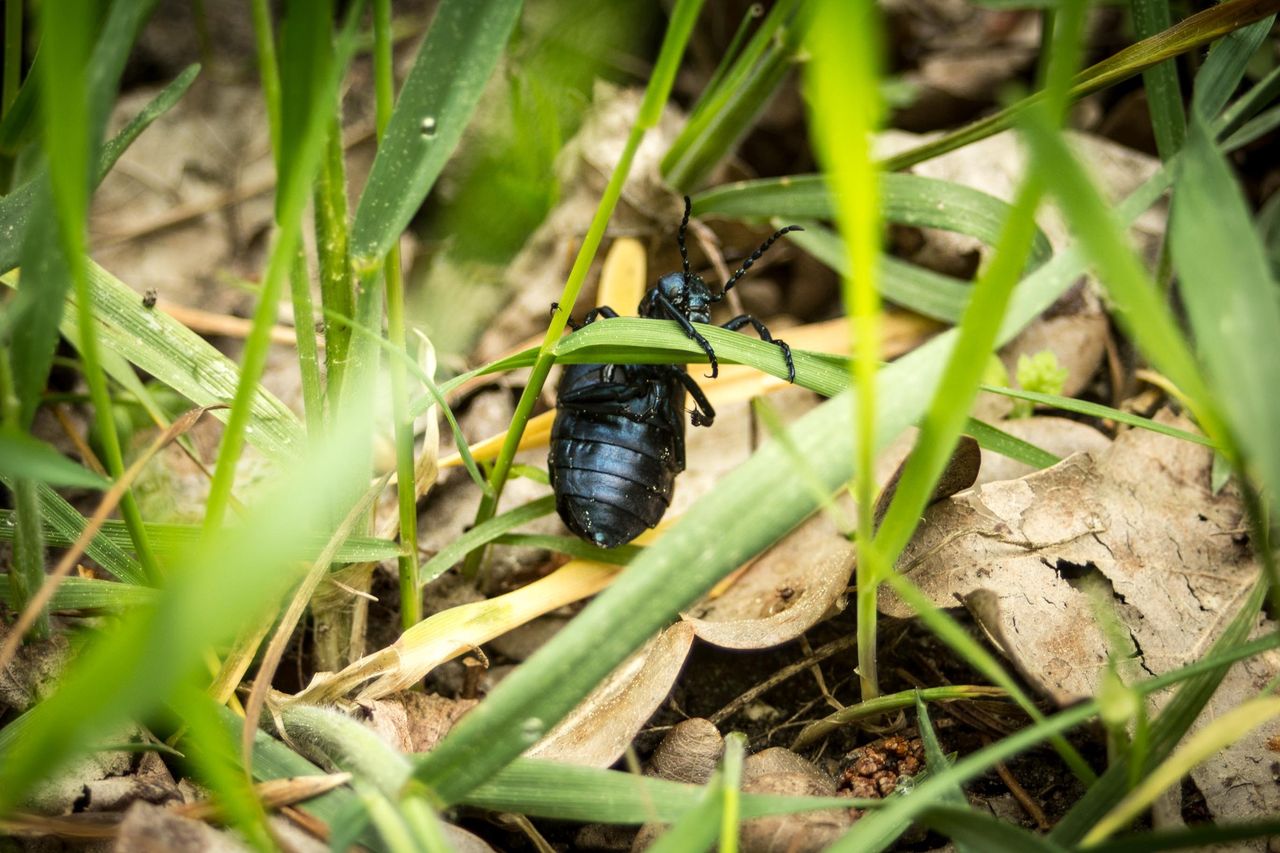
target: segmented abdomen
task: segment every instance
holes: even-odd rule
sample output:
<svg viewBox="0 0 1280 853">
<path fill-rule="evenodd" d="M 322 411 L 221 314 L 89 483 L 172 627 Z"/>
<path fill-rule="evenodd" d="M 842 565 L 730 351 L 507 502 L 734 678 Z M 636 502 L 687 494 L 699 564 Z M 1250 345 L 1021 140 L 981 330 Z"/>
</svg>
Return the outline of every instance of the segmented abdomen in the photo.
<svg viewBox="0 0 1280 853">
<path fill-rule="evenodd" d="M 676 475 L 684 469 L 683 446 L 683 388 L 653 379 L 663 386 L 656 389 L 659 406 L 643 419 L 594 410 L 586 411 L 562 404 L 557 413 L 552 432 L 549 469 L 559 515 L 570 530 L 591 543 L 607 548 L 624 544 L 658 523 L 669 505 Z"/>
</svg>

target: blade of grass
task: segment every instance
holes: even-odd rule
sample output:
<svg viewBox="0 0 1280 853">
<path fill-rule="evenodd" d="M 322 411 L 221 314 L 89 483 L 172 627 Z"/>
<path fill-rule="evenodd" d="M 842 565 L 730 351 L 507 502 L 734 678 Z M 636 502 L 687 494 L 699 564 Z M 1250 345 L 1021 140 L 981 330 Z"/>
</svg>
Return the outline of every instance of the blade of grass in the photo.
<svg viewBox="0 0 1280 853">
<path fill-rule="evenodd" d="M 1162 160 L 1167 161 L 1181 149 L 1185 135 L 1186 121 L 1176 63 L 1172 58 L 1143 71 L 1143 82 L 1157 147 Z M 1135 34 L 1140 40 L 1149 38 L 1169 28 L 1172 22 L 1168 0 L 1130 0 L 1130 12 Z"/>
<path fill-rule="evenodd" d="M 1280 404 L 1273 393 L 1280 378 L 1280 362 L 1265 355 L 1280 335 L 1280 292 L 1253 224 L 1244 194 L 1221 152 L 1217 149 L 1198 113 L 1192 117 L 1187 145 L 1175 191 L 1171 225 L 1171 250 L 1179 278 L 1179 291 L 1215 392 L 1248 464 L 1255 465 L 1258 479 L 1273 495 L 1280 486 L 1280 449 L 1274 439 L 1280 426 Z"/>
<path fill-rule="evenodd" d="M 1009 204 L 986 193 L 961 184 L 916 175 L 882 174 L 881 201 L 884 220 L 914 227 L 934 228 L 970 235 L 994 246 L 1008 215 Z M 729 183 L 707 190 L 693 197 L 693 214 L 698 215 L 718 215 L 752 219 L 831 219 L 838 201 L 822 175 L 796 175 Z M 1035 231 L 1032 260 L 1036 266 L 1053 254 L 1048 239 L 1037 225 Z"/>
<path fill-rule="evenodd" d="M 419 207 L 457 145 L 514 26 L 522 4 L 517 0 L 445 0 L 439 7 L 426 38 L 405 81 L 356 211 L 351 237 L 351 248 L 357 272 L 363 277 L 367 269 L 376 269 Z"/>
<path fill-rule="evenodd" d="M 982 385 L 981 389 L 987 392 L 1030 401 L 1062 410 L 1090 416 L 1105 420 L 1110 420 L 1187 441 L 1207 446 L 1214 446 L 1211 440 L 1202 435 L 1184 430 L 1127 412 L 1107 406 L 1073 398 L 999 386 Z"/>
<path fill-rule="evenodd" d="M 122 610 L 154 602 L 158 594 L 156 590 L 138 585 L 86 578 L 80 578 L 72 576 L 63 580 L 49 602 L 49 610 Z M 6 575 L 0 574 L 0 602 L 12 608 L 17 601 L 8 591 Z"/>
<path fill-rule="evenodd" d="M 147 532 L 157 552 L 166 556 L 172 556 L 191 547 L 200 537 L 199 525 L 146 522 Z M 370 537 L 350 537 L 340 546 L 334 562 L 352 562 L 379 561 L 394 558 L 398 552 L 398 546 L 390 540 Z M 87 520 L 72 508 L 71 524 L 64 525 L 50 515 L 52 511 L 46 506 L 44 512 L 44 535 L 48 544 L 55 547 L 65 547 L 74 543 Z M 103 523 L 102 528 L 94 539 L 94 543 L 120 548 L 127 547 L 130 542 L 127 529 L 122 522 L 109 519 Z M 11 541 L 15 514 L 10 510 L 0 510 L 0 541 Z M 311 533 L 308 539 L 322 544 L 328 539 L 326 534 Z M 88 552 L 93 559 L 103 562 L 94 552 L 91 546 Z M 141 582 L 140 574 L 137 579 L 129 582 Z"/>
<path fill-rule="evenodd" d="M 97 474 L 68 459 L 51 446 L 25 433 L 6 428 L 0 428 L 0 474 L 17 479 L 27 479 L 58 486 L 77 487 L 102 490 L 110 486 L 109 481 Z M 39 514 L 33 513 L 38 520 Z"/>
<path fill-rule="evenodd" d="M 1060 461 L 1059 457 L 980 420 L 971 418 L 965 428 L 965 433 L 976 440 L 982 448 L 1024 463 L 1038 469 L 1050 467 Z"/>
<path fill-rule="evenodd" d="M 996 853 L 1066 853 L 1067 849 L 1027 830 L 970 807 L 935 803 L 918 815 L 921 823 L 953 840 L 958 850 L 981 850 Z"/>
</svg>

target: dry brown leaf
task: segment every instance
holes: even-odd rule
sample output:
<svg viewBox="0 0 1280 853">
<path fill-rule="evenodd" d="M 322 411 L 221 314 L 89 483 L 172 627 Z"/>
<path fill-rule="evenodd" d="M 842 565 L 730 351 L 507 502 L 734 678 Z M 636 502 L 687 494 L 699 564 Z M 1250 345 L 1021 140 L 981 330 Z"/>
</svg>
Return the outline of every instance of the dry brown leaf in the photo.
<svg viewBox="0 0 1280 853">
<path fill-rule="evenodd" d="M 1077 452 L 1102 453 L 1110 444 L 1112 439 L 1087 424 L 1061 417 L 1047 416 L 1008 420 L 997 423 L 998 428 L 1061 458 L 1065 458 Z M 1020 461 L 984 449 L 977 484 L 981 484 L 1018 478 L 1033 473 L 1036 469 Z"/>
<path fill-rule="evenodd" d="M 664 631 L 631 656 L 594 689 L 581 703 L 526 752 L 527 756 L 583 766 L 609 767 L 621 757 L 639 731 L 667 697 L 687 657 L 694 635 L 692 627 L 685 623 L 677 623 Z"/>
<path fill-rule="evenodd" d="M 1244 514 L 1237 496 L 1226 490 L 1215 497 L 1210 489 L 1211 451 L 1203 446 L 1142 430 L 1130 430 L 1098 454 L 1080 453 L 1053 467 L 1018 480 L 988 483 L 930 510 L 900 564 L 936 605 L 953 608 L 960 597 L 1028 680 L 1062 705 L 1096 693 L 1109 651 L 1084 584 L 1101 581 L 1129 638 L 1133 660 L 1129 679 L 1164 673 L 1200 658 L 1230 620 L 1258 577 L 1258 568 L 1243 532 Z M 1263 744 L 1280 726 L 1263 726 L 1193 773 L 1213 813 L 1221 818 L 1275 812 L 1280 803 Z M 1280 655 L 1272 652 L 1234 667 L 1202 719 L 1247 699 L 1280 670 Z M 893 594 L 884 595 L 880 607 L 893 617 L 912 614 Z M 1157 419 L 1190 430 L 1191 422 L 1162 413 Z"/>
</svg>

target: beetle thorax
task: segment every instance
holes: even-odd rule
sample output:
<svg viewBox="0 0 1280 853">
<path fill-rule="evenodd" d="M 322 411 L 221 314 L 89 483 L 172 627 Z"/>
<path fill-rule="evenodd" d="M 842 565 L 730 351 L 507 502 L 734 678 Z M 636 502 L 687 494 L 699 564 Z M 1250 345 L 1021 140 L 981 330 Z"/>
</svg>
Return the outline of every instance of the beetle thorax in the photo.
<svg viewBox="0 0 1280 853">
<path fill-rule="evenodd" d="M 641 305 L 641 315 L 647 317 L 666 318 L 667 312 L 656 297 L 658 294 L 681 314 L 692 322 L 710 323 L 710 307 L 713 300 L 711 290 L 699 275 L 674 272 L 662 276 Z"/>
</svg>

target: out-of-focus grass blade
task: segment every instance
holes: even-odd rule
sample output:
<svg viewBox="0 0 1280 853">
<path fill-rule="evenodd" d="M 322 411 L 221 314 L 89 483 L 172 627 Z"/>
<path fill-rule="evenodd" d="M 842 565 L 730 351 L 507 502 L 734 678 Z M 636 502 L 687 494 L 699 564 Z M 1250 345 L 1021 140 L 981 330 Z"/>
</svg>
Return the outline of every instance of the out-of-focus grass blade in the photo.
<svg viewBox="0 0 1280 853">
<path fill-rule="evenodd" d="M 886 220 L 908 226 L 935 228 L 970 235 L 992 245 L 998 240 L 1001 226 L 1008 214 L 1009 205 L 993 196 L 960 184 L 909 174 L 884 174 L 882 178 L 883 215 Z M 699 216 L 712 214 L 744 218 L 793 220 L 797 218 L 830 219 L 835 208 L 822 175 L 800 175 L 724 184 L 693 197 L 693 214 Z M 1052 252 L 1046 236 L 1037 227 L 1032 252 L 1032 265 L 1045 261 Z"/>
<path fill-rule="evenodd" d="M 104 144 L 98 158 L 96 181 L 100 182 L 127 148 L 153 121 L 166 112 L 184 95 L 200 71 L 200 65 L 190 65 L 153 99 L 115 136 Z M 0 234 L 23 234 L 28 226 L 34 201 L 42 181 L 32 178 L 0 198 Z M 0 272 L 7 272 L 18 265 L 21 241 L 17 240 L 0 241 Z M 25 91 L 34 80 L 29 78 Z"/>
<path fill-rule="evenodd" d="M 455 801 L 503 767 L 528 747 L 525 731 L 536 726 L 549 727 L 572 708 L 593 686 L 679 611 L 711 587 L 721 577 L 774 542 L 814 510 L 816 503 L 808 487 L 791 477 L 786 452 L 773 441 L 735 471 L 651 546 L 603 593 L 526 663 L 511 674 L 416 767 L 414 774 L 446 802 Z M 878 442 L 881 447 L 922 414 L 955 338 L 949 331 L 891 364 L 880 373 L 886 400 L 879 417 Z M 819 469 L 833 490 L 849 481 L 852 452 L 852 405 L 843 396 L 822 405 L 795 424 L 790 430 L 801 452 L 832 463 Z M 998 340 L 1007 341 L 1073 284 L 1085 266 L 1078 251 L 1069 248 L 1058 253 L 1024 280 L 1015 293 Z M 1168 184 L 1163 170 L 1120 205 L 1117 213 L 1127 222 L 1149 207 Z M 706 531 L 729 527 L 743 534 L 708 540 Z M 600 327 L 625 322 L 613 319 Z"/>
<path fill-rule="evenodd" d="M 138 295 L 104 269 L 90 261 L 89 276 L 99 340 L 105 348 L 110 349 L 200 406 L 229 401 L 234 395 L 240 373 L 235 364 L 193 332 L 163 312 L 145 310 Z M 264 389 L 258 388 L 251 410 L 247 439 L 266 454 L 278 460 L 292 458 L 301 445 L 303 434 L 297 418 L 286 406 Z M 79 338 L 74 312 L 68 311 L 63 319 L 63 331 L 68 337 Z M 7 274 L 0 281 L 12 287 L 16 277 Z M 213 414 L 221 419 L 227 418 L 226 410 L 216 410 Z"/>
<path fill-rule="evenodd" d="M 1250 60 L 1268 35 L 1275 20 L 1273 15 L 1227 35 L 1214 45 L 1196 77 L 1191 108 L 1205 121 L 1210 121 L 1221 112 L 1243 78 Z"/>
<path fill-rule="evenodd" d="M 1196 663 L 1183 668 L 1183 672 L 1194 672 L 1195 676 L 1183 680 L 1178 690 L 1151 725 L 1148 763 L 1153 764 L 1164 760 L 1180 742 L 1219 686 L 1232 661 L 1242 659 L 1235 655 L 1244 651 L 1243 647 L 1275 644 L 1278 636 L 1274 633 L 1250 644 L 1246 639 L 1254 629 L 1267 589 L 1265 582 L 1259 582 L 1205 657 Z M 1130 758 L 1124 757 L 1114 763 L 1056 825 L 1049 836 L 1057 842 L 1066 845 L 1076 844 L 1128 791 L 1130 784 Z M 1173 683 L 1167 675 L 1154 680 L 1158 683 Z"/>
<path fill-rule="evenodd" d="M 521 0 L 447 0 L 441 3 L 411 71 L 402 88 L 356 212 L 352 231 L 351 252 L 357 267 L 377 265 L 390 248 L 422 202 L 457 145 L 486 84 L 504 48 L 521 8 Z"/>
<path fill-rule="evenodd" d="M 1280 837 L 1280 817 L 1249 822 L 1237 823 L 1212 822 L 1175 829 L 1163 830 L 1127 835 L 1090 847 L 1090 853 L 1157 853 L 1168 850 L 1197 850 L 1212 849 L 1220 845 L 1229 849 L 1233 842 Z"/>
<path fill-rule="evenodd" d="M 77 540 L 85 528 L 87 520 L 49 486 L 37 483 L 37 492 L 40 503 L 40 514 L 47 543 L 62 542 L 70 544 Z M 147 579 L 141 565 L 124 551 L 122 546 L 100 533 L 87 545 L 86 552 L 104 569 L 120 580 L 135 584 L 145 584 Z M 0 533 L 7 539 L 14 535 L 13 514 L 0 518 Z M 117 522 L 122 532 L 123 542 L 132 543 L 123 524 Z M 0 480 L 12 489 L 15 482 L 0 476 Z"/>
<path fill-rule="evenodd" d="M 11 429 L 0 429 L 0 472 L 8 477 L 30 479 L 57 486 L 105 489 L 110 485 L 109 481 L 100 475 L 85 468 L 64 456 L 51 446 L 28 435 Z"/>
<path fill-rule="evenodd" d="M 880 272 L 876 280 L 883 298 L 927 316 L 950 323 L 955 323 L 961 315 L 969 295 L 968 283 L 918 266 L 889 255 L 882 255 L 880 262 Z M 842 276 L 848 275 L 843 244 L 836 233 L 817 223 L 806 221 L 798 223 L 803 225 L 805 231 L 792 233 L 790 240 Z"/>
<path fill-rule="evenodd" d="M 359 428 L 339 421 L 324 445 L 317 446 L 280 480 L 275 491 L 255 506 L 246 523 L 225 529 L 209 546 L 191 552 L 187 560 L 176 560 L 154 607 L 139 607 L 128 612 L 111 631 L 82 652 L 61 679 L 59 690 L 34 709 L 20 738 L 0 761 L 0 811 L 14 807 L 36 781 L 56 771 L 65 761 L 126 720 L 152 713 L 172 691 L 201 664 L 203 652 L 260 620 L 295 582 L 305 561 L 315 558 L 318 548 L 306 533 L 331 512 L 335 485 L 352 481 L 356 474 L 350 444 Z"/>
<path fill-rule="evenodd" d="M 38 172 L 29 201 L 27 226 L 22 232 L 7 232 L 6 244 L 21 244 L 17 254 L 24 271 L 24 286 L 8 312 L 12 342 L 13 382 L 21 410 L 19 424 L 25 426 L 35 413 L 57 340 L 57 329 L 72 280 L 58 229 L 58 207 L 54 198 L 54 175 L 46 168 Z M 65 167 L 74 170 L 58 180 L 72 196 L 86 196 L 88 182 L 86 154 L 95 162 L 102 133 L 135 34 L 155 3 L 147 1 L 112 5 L 86 67 L 79 67 L 82 56 L 59 57 L 44 50 L 46 60 L 41 66 L 46 75 L 39 88 L 59 85 L 64 75 L 72 75 L 63 81 L 85 100 L 80 107 L 57 112 L 58 122 L 74 122 L 76 128 L 48 129 L 55 136 L 47 141 L 50 153 L 58 157 L 59 176 Z M 68 24 L 66 32 L 74 41 L 76 26 L 90 27 L 88 16 L 78 25 L 75 20 L 47 19 Z M 83 201 L 77 204 L 79 211 L 67 211 L 76 228 L 84 229 Z M 67 10 L 72 19 L 80 17 Z"/>
<path fill-rule="evenodd" d="M 200 530 L 198 525 L 158 523 L 147 522 L 145 527 L 151 542 L 158 554 L 169 556 L 178 554 L 198 541 Z M 351 537 L 338 549 L 335 562 L 369 562 L 395 558 L 399 550 L 397 544 L 390 540 L 371 537 Z M 84 517 L 80 516 L 77 528 L 58 524 L 46 508 L 44 534 L 47 544 L 57 547 L 66 547 L 76 540 L 84 524 Z M 108 519 L 94 542 L 105 542 L 123 549 L 130 546 L 129 534 L 123 522 Z M 12 510 L 0 510 L 0 541 L 12 540 L 13 514 Z M 313 533 L 309 538 L 316 547 L 322 546 L 327 537 Z M 92 546 L 88 552 L 94 557 Z"/>
<path fill-rule="evenodd" d="M 1149 774 L 1083 837 L 1081 844 L 1086 847 L 1098 843 L 1128 824 L 1151 805 L 1157 797 L 1218 751 L 1235 742 L 1256 728 L 1280 715 L 1280 697 L 1269 696 L 1251 700 L 1218 716 L 1187 739 L 1185 743 Z"/>
<path fill-rule="evenodd" d="M 1015 398 L 1022 399 L 1059 409 L 1102 419 L 1110 420 L 1187 441 L 1212 447 L 1214 442 L 1200 434 L 1191 432 L 1107 406 L 1073 398 L 1005 387 L 984 385 L 981 390 Z"/>
<path fill-rule="evenodd" d="M 1193 115 L 1175 192 L 1171 223 L 1171 252 L 1179 277 L 1179 287 L 1198 346 L 1234 435 L 1256 467 L 1262 483 L 1275 494 L 1280 488 L 1280 400 L 1280 362 L 1273 351 L 1280 336 L 1280 289 L 1273 277 L 1242 192 L 1226 162 L 1214 144 L 1198 113 Z"/>
<path fill-rule="evenodd" d="M 954 840 L 957 850 L 980 850 L 992 853 L 1067 853 L 1068 848 L 1062 847 L 1040 836 L 986 813 L 981 813 L 974 809 L 955 805 L 934 804 L 924 810 L 919 816 L 920 823 Z"/>
<path fill-rule="evenodd" d="M 1171 59 L 1154 66 L 1143 72 L 1143 81 L 1151 116 L 1152 126 L 1161 159 L 1167 161 L 1181 148 L 1185 134 L 1185 119 L 1176 63 Z M 1136 36 L 1140 39 L 1148 38 L 1169 28 L 1172 21 L 1168 0 L 1130 0 L 1131 19 Z"/>
<path fill-rule="evenodd" d="M 155 589 L 133 584 L 87 578 L 69 577 L 63 580 L 50 603 L 50 610 L 122 610 L 141 605 L 153 603 L 157 600 L 158 593 Z M 0 574 L 0 602 L 10 607 L 14 605 L 7 583 L 7 575 Z"/>
</svg>

